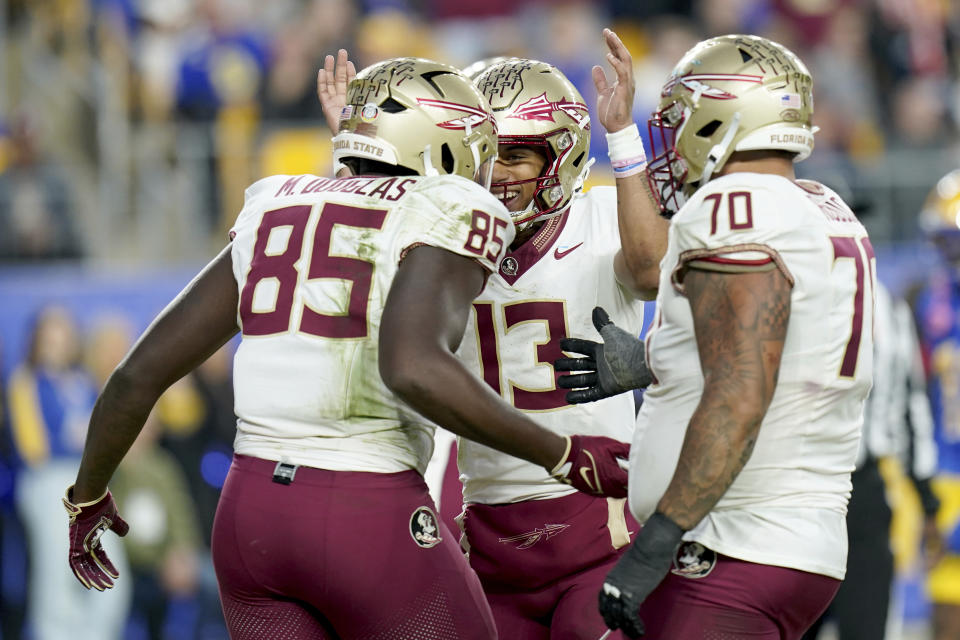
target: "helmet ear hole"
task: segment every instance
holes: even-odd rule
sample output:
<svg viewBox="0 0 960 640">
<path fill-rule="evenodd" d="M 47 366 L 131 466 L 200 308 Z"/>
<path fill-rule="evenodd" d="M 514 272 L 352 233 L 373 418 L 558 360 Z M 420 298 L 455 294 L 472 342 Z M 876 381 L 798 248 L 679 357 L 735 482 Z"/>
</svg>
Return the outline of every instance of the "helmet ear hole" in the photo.
<svg viewBox="0 0 960 640">
<path fill-rule="evenodd" d="M 445 173 L 449 174 L 453 173 L 455 162 L 453 154 L 448 144 L 444 142 L 441 147 L 441 165 Z"/>
<path fill-rule="evenodd" d="M 406 107 L 393 98 L 391 97 L 386 100 L 380 105 L 380 109 L 388 113 L 398 113 L 406 110 Z"/>
<path fill-rule="evenodd" d="M 441 98 L 446 98 L 444 92 L 434 79 L 438 76 L 446 75 L 452 73 L 448 70 L 436 70 L 430 71 L 421 74 L 422 79 L 428 83 L 436 92 Z"/>
<path fill-rule="evenodd" d="M 581 163 L 582 162 L 585 155 L 586 154 L 582 153 L 572 160 L 572 165 L 579 168 Z"/>
<path fill-rule="evenodd" d="M 722 123 L 718 120 L 712 120 L 699 129 L 696 133 L 697 136 L 702 137 L 708 138 L 713 135 Z"/>
</svg>

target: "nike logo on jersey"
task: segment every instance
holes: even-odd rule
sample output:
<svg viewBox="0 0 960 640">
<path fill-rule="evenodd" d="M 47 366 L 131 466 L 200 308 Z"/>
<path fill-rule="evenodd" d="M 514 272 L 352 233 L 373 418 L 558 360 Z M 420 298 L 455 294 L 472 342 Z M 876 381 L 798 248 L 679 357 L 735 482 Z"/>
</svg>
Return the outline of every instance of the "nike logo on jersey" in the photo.
<svg viewBox="0 0 960 640">
<path fill-rule="evenodd" d="M 545 524 L 544 528 L 537 527 L 534 531 L 509 537 L 497 539 L 501 543 L 520 542 L 516 549 L 526 549 L 543 540 L 546 540 L 555 536 L 571 525 L 566 524 Z"/>
<path fill-rule="evenodd" d="M 569 254 L 581 246 L 582 246 L 583 242 L 581 242 L 563 251 L 562 252 L 559 246 L 556 250 L 555 248 L 554 256 L 557 260 L 561 259 Z"/>
</svg>

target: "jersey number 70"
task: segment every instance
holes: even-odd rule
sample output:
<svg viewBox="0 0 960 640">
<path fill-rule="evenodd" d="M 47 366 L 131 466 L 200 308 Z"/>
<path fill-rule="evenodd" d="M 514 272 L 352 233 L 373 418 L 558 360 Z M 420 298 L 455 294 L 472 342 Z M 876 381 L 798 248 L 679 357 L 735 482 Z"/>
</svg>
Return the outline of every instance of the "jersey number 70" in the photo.
<svg viewBox="0 0 960 640">
<path fill-rule="evenodd" d="M 845 347 L 838 376 L 845 378 L 853 378 L 856 372 L 864 321 L 864 308 L 868 285 L 870 305 L 873 303 L 873 273 L 872 261 L 875 261 L 875 254 L 868 237 L 831 236 L 830 240 L 834 251 L 834 263 L 842 259 L 853 259 L 855 266 L 856 289 L 854 294 L 850 335 Z M 754 221 L 751 193 L 747 191 L 727 192 L 729 229 L 733 231 L 753 229 Z M 718 217 L 724 193 L 709 194 L 704 200 L 713 200 L 710 236 L 718 232 Z M 869 273 L 869 284 L 866 280 Z"/>
</svg>

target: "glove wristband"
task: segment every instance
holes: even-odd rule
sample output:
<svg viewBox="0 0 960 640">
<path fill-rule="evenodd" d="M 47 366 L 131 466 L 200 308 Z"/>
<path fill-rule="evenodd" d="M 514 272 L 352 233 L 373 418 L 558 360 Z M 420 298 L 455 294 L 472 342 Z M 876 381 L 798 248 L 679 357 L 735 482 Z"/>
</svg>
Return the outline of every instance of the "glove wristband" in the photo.
<svg viewBox="0 0 960 640">
<path fill-rule="evenodd" d="M 607 133 L 606 137 L 608 145 L 608 155 L 616 178 L 624 178 L 644 172 L 647 164 L 646 153 L 636 123 L 632 123 L 630 126 L 613 133 Z"/>
<path fill-rule="evenodd" d="M 563 466 L 568 463 L 568 459 L 572 448 L 572 439 L 568 436 L 563 436 L 565 440 L 565 450 L 562 456 L 556 465 L 550 470 L 550 475 L 554 477 L 566 475 L 560 472 L 560 471 Z"/>
<path fill-rule="evenodd" d="M 686 531 L 670 518 L 658 511 L 647 519 L 637 537 L 637 542 L 643 541 L 641 546 L 654 553 L 659 552 L 672 554 L 681 540 Z"/>
<path fill-rule="evenodd" d="M 105 490 L 101 496 L 94 500 L 81 503 L 76 503 L 72 501 L 72 493 L 75 485 L 70 485 L 66 491 L 63 501 L 68 511 L 72 511 L 74 509 L 80 509 L 94 505 L 101 501 L 109 495 L 109 489 Z"/>
</svg>

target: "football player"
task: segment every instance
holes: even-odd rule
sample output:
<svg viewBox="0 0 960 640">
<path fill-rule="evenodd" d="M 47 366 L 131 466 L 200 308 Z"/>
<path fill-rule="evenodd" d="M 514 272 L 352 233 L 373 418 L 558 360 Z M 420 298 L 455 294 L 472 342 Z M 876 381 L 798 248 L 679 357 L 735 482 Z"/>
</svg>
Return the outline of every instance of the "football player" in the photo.
<svg viewBox="0 0 960 640">
<path fill-rule="evenodd" d="M 564 335 L 597 336 L 590 318 L 593 307 L 610 304 L 610 314 L 636 335 L 641 331 L 643 304 L 639 294 L 655 289 L 657 280 L 635 280 L 633 273 L 646 274 L 645 256 L 663 254 L 667 221 L 659 217 L 645 179 L 646 156 L 632 115 L 634 88 L 631 56 L 614 31 L 604 30 L 608 59 L 617 77 L 611 82 L 599 66 L 592 71 L 598 98 L 598 117 L 607 133 L 617 186 L 581 190 L 588 171 L 591 122 L 582 95 L 556 67 L 540 61 L 512 58 L 498 61 L 478 75 L 474 83 L 490 102 L 497 121 L 500 146 L 491 189 L 510 211 L 517 234 L 498 270 L 475 301 L 458 354 L 498 394 L 553 432 L 589 431 L 627 442 L 633 437 L 634 405 L 630 396 L 615 397 L 593 405 L 568 406 L 565 389 L 558 387 L 552 361 L 561 356 L 560 340 Z M 621 502 L 581 496 L 554 482 L 540 468 L 477 443 L 460 439 L 458 459 L 465 508 L 462 515 L 463 543 L 493 610 L 501 638 L 547 639 L 557 636 L 595 640 L 606 630 L 594 604 L 596 590 L 637 529 Z M 327 113 L 336 113 L 336 72 L 347 78 L 347 60 L 342 50 L 335 64 L 332 55 L 319 79 L 318 93 Z"/>
<path fill-rule="evenodd" d="M 917 325 L 928 365 L 928 388 L 934 419 L 934 431 L 937 442 L 940 472 L 933 482 L 942 504 L 938 519 L 944 534 L 946 556 L 929 572 L 927 589 L 933 604 L 934 640 L 960 637 L 960 324 L 960 176 L 960 170 L 954 170 L 940 179 L 928 197 L 920 215 L 920 227 L 926 237 L 936 247 L 944 266 L 933 273 L 916 299 Z"/>
<path fill-rule="evenodd" d="M 812 78 L 803 63 L 782 45 L 753 35 L 731 35 L 704 40 L 684 55 L 662 89 L 660 105 L 648 124 L 655 147 L 649 171 L 664 210 L 672 213 L 667 250 L 661 265 L 656 314 L 645 344 L 652 381 L 646 390 L 631 451 L 629 507 L 644 528 L 606 579 L 599 597 L 604 620 L 630 637 L 681 638 L 732 637 L 797 639 L 828 605 L 845 575 L 847 550 L 845 516 L 867 392 L 871 387 L 874 255 L 867 233 L 848 206 L 832 191 L 819 183 L 795 179 L 793 164 L 813 151 Z M 594 346 L 582 367 L 597 369 L 590 383 L 600 396 L 620 375 L 622 362 L 644 364 L 644 345 L 614 328 L 598 313 L 606 344 Z"/>
<path fill-rule="evenodd" d="M 348 166 L 354 177 L 272 176 L 253 184 L 231 233 L 231 242 L 159 316 L 112 375 L 95 407 L 80 470 L 64 501 L 70 517 L 70 566 L 86 587 L 109 588 L 118 576 L 98 540 L 108 527 L 122 536 L 128 527 L 118 514 L 106 484 L 161 392 L 240 331 L 234 370 L 237 424 L 235 456 L 219 502 L 212 539 L 213 555 L 226 622 L 232 638 L 495 638 L 495 626 L 478 581 L 449 531 L 440 522 L 421 476 L 432 446 L 433 422 L 544 467 L 544 474 L 596 495 L 624 496 L 626 444 L 610 438 L 553 433 L 505 403 L 455 357 L 473 301 L 515 236 L 508 212 L 487 190 L 496 153 L 495 122 L 482 95 L 455 68 L 424 60 L 403 57 L 374 65 L 357 75 L 345 94 L 349 112 L 334 143 L 336 158 Z"/>
</svg>

